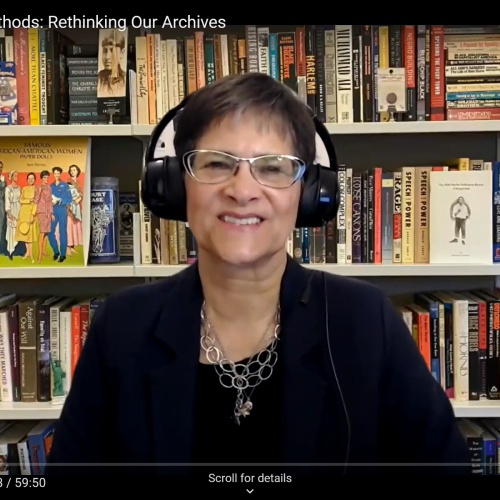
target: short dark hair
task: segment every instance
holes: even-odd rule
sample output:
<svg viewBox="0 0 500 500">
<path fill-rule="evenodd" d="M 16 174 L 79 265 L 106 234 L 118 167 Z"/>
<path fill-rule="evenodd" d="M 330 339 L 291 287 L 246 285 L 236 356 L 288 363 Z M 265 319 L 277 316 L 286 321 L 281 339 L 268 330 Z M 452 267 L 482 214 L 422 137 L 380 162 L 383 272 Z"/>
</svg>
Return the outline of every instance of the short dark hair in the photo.
<svg viewBox="0 0 500 500">
<path fill-rule="evenodd" d="M 36 181 L 36 177 L 35 173 L 31 172 L 29 172 L 26 177 L 28 179 L 31 175 Z"/>
<path fill-rule="evenodd" d="M 254 111 L 265 120 L 273 121 L 280 127 L 280 131 L 290 136 L 293 142 L 296 155 L 308 164 L 314 162 L 316 156 L 315 127 L 310 108 L 288 87 L 266 74 L 254 72 L 227 76 L 191 94 L 187 103 L 178 116 L 174 141 L 176 155 L 180 158 L 188 151 L 195 149 L 196 143 L 209 127 L 219 122 L 228 116 L 248 111 Z"/>
<path fill-rule="evenodd" d="M 71 173 L 71 169 L 74 168 L 76 169 L 77 173 L 76 177 L 79 177 L 81 173 L 81 168 L 74 164 L 72 165 L 70 165 L 68 169 L 68 173 Z"/>
<path fill-rule="evenodd" d="M 50 176 L 50 174 L 47 170 L 43 170 L 40 174 L 40 179 L 42 179 L 46 176 Z"/>
<path fill-rule="evenodd" d="M 57 166 L 55 167 L 53 167 L 52 170 L 53 173 L 57 172 L 62 173 L 63 171 L 61 167 Z"/>
</svg>

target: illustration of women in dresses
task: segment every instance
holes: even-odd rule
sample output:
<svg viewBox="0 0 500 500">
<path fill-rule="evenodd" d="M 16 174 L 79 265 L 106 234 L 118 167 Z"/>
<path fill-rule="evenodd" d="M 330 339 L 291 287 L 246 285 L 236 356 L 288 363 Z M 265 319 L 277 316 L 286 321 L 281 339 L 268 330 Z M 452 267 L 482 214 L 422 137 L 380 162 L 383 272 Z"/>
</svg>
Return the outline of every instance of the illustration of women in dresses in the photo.
<svg viewBox="0 0 500 500">
<path fill-rule="evenodd" d="M 20 209 L 18 217 L 15 238 L 17 241 L 26 243 L 26 251 L 23 257 L 23 259 L 29 258 L 32 263 L 34 263 L 33 250 L 33 243 L 37 242 L 39 234 L 38 223 L 35 217 L 36 211 L 36 205 L 34 201 L 35 197 L 35 174 L 31 172 L 27 176 L 27 182 L 28 184 L 21 189 L 20 205 Z"/>
<path fill-rule="evenodd" d="M 81 169 L 76 165 L 71 165 L 68 170 L 70 178 L 68 184 L 72 198 L 72 202 L 69 206 L 67 222 L 67 239 L 68 243 L 67 250 L 67 254 L 70 255 L 77 253 L 75 247 L 83 244 L 82 219 L 82 207 L 83 189 L 78 179 L 81 173 Z"/>
<path fill-rule="evenodd" d="M 9 174 L 9 178 L 10 184 L 5 189 L 5 211 L 7 215 L 7 230 L 6 232 L 7 248 L 9 258 L 11 261 L 18 242 L 15 237 L 16 235 L 17 221 L 20 210 L 21 189 L 18 184 L 18 171 L 11 171 Z"/>
<path fill-rule="evenodd" d="M 46 250 L 47 235 L 50 233 L 51 223 L 53 217 L 51 188 L 48 183 L 50 175 L 48 171 L 45 170 L 40 173 L 41 184 L 36 186 L 34 202 L 36 206 L 36 216 L 39 228 L 40 234 L 38 242 L 38 251 L 37 262 L 40 263 L 43 257 L 47 257 L 49 256 Z"/>
</svg>

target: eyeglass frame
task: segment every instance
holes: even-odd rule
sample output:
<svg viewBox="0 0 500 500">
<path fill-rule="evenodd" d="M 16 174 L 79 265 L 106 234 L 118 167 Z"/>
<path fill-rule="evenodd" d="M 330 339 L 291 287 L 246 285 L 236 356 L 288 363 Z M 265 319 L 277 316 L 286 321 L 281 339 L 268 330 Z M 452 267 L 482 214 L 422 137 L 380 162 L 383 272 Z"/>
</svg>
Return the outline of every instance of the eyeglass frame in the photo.
<svg viewBox="0 0 500 500">
<path fill-rule="evenodd" d="M 192 178 L 201 184 L 214 185 L 221 184 L 226 181 L 226 180 L 214 183 L 201 181 L 195 177 L 190 166 L 188 164 L 187 160 L 188 156 L 197 153 L 218 153 L 232 158 L 238 162 L 231 176 L 227 180 L 228 180 L 232 177 L 236 176 L 239 170 L 241 161 L 247 161 L 249 164 L 250 172 L 252 176 L 260 185 L 273 189 L 286 189 L 292 186 L 303 177 L 307 166 L 305 161 L 297 157 L 291 155 L 275 154 L 261 155 L 257 157 L 249 158 L 238 157 L 234 155 L 225 152 L 213 150 L 198 149 L 200 150 L 192 150 L 185 153 L 182 157 L 182 162 L 185 169 Z M 268 186 L 257 179 L 254 173 L 252 166 L 255 161 L 262 158 L 275 157 L 277 156 L 295 161 L 299 163 L 299 171 L 294 180 L 288 186 L 280 187 Z"/>
</svg>

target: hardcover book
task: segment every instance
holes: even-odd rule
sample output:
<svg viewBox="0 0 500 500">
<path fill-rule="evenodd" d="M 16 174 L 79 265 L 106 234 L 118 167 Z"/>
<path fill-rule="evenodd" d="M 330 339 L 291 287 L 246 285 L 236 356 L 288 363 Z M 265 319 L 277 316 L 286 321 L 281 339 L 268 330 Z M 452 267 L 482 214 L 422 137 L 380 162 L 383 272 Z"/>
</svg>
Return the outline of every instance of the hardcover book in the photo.
<svg viewBox="0 0 500 500">
<path fill-rule="evenodd" d="M 492 171 L 432 171 L 430 177 L 430 264 L 492 264 Z"/>
<path fill-rule="evenodd" d="M 35 139 L 17 138 L 0 139 L 0 267 L 73 266 L 83 266 L 87 264 L 90 223 L 90 139 L 74 137 L 48 137 Z"/>
</svg>

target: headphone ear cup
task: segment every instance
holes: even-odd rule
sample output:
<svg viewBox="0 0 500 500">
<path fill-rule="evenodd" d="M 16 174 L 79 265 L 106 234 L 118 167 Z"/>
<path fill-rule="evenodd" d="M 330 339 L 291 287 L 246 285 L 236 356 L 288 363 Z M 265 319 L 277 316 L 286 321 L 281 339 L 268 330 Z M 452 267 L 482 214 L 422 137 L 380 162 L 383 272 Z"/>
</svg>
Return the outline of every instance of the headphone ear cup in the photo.
<svg viewBox="0 0 500 500">
<path fill-rule="evenodd" d="M 317 164 L 314 164 L 307 167 L 302 180 L 302 189 L 296 224 L 296 228 L 310 227 L 314 227 L 309 224 L 317 209 L 317 201 L 319 197 L 319 192 L 320 188 L 319 183 L 319 169 Z"/>
<path fill-rule="evenodd" d="M 145 206 L 150 210 L 153 215 L 163 219 L 187 222 L 186 203 L 186 195 L 184 182 L 183 171 L 176 157 L 167 156 L 161 159 L 150 161 L 143 170 L 141 181 L 141 198 Z"/>
<path fill-rule="evenodd" d="M 337 174 L 335 170 L 318 164 L 314 164 L 307 167 L 304 177 L 301 197 L 296 225 L 297 228 L 312 227 L 321 227 L 327 222 L 336 217 L 339 204 L 339 195 Z"/>
</svg>

